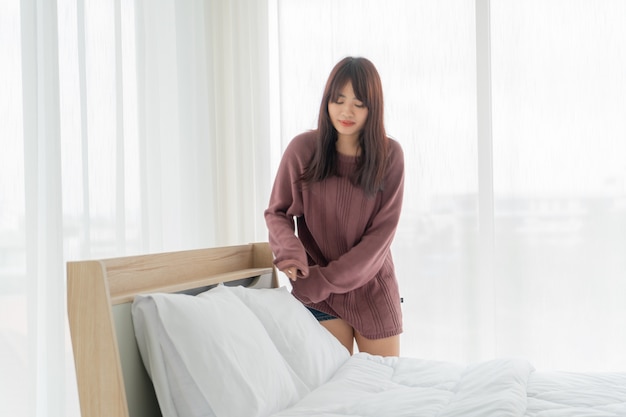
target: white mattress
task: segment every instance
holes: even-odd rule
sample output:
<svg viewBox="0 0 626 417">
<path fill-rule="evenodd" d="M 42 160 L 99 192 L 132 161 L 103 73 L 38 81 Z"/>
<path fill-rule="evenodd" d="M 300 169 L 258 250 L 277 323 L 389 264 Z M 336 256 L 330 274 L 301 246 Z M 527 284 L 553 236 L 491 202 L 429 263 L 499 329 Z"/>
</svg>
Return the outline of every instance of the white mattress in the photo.
<svg viewBox="0 0 626 417">
<path fill-rule="evenodd" d="M 409 358 L 383 358 L 360 353 L 353 356 L 339 369 L 331 380 L 311 392 L 293 406 L 274 415 L 278 417 L 300 416 L 335 417 L 345 416 L 382 417 L 418 416 L 423 417 L 497 417 L 565 417 L 626 416 L 626 374 L 611 374 L 537 373 L 529 363 L 521 360 L 493 360 L 465 367 L 455 364 Z"/>
</svg>

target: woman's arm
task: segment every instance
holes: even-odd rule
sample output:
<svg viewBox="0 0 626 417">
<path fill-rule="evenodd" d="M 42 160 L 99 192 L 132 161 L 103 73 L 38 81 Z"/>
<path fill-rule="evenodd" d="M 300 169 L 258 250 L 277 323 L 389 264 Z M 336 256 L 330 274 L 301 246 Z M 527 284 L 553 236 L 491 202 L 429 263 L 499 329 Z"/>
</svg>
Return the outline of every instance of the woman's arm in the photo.
<svg viewBox="0 0 626 417">
<path fill-rule="evenodd" d="M 290 268 L 298 269 L 297 276 L 301 278 L 308 276 L 309 270 L 305 249 L 295 233 L 294 216 L 300 216 L 303 212 L 301 191 L 298 182 L 305 162 L 302 150 L 302 137 L 295 137 L 287 147 L 280 162 L 272 190 L 268 207 L 265 211 L 264 215 L 269 234 L 269 242 L 275 257 L 274 263 L 280 271 Z"/>
</svg>

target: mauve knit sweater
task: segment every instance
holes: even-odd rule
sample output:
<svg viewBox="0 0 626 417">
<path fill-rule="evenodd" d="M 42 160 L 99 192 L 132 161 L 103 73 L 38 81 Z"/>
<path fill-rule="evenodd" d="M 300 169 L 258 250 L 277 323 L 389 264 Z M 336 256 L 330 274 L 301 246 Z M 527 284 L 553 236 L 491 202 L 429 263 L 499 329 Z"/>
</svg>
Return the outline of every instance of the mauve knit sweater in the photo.
<svg viewBox="0 0 626 417">
<path fill-rule="evenodd" d="M 338 175 L 302 186 L 298 181 L 315 149 L 317 131 L 310 131 L 297 136 L 290 142 L 282 157 L 271 194 L 269 205 L 264 214 L 269 232 L 269 242 L 275 257 L 274 263 L 278 269 L 298 268 L 298 279 L 293 282 L 292 294 L 306 305 L 345 320 L 367 339 L 378 339 L 402 333 L 402 319 L 399 292 L 390 248 L 400 216 L 403 196 L 404 170 L 403 150 L 395 140 L 389 138 L 389 161 L 382 189 L 374 196 L 367 196 L 361 188 L 353 184 L 351 178 L 356 168 L 356 158 L 338 153 Z"/>
</svg>

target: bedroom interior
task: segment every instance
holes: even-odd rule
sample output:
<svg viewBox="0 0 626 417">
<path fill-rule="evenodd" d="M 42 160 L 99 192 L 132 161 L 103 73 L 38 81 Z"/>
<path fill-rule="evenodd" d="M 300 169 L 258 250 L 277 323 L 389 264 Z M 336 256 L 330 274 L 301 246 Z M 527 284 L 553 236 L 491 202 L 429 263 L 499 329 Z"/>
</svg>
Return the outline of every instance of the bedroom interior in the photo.
<svg viewBox="0 0 626 417">
<path fill-rule="evenodd" d="M 393 4 L 376 0 L 209 0 L 111 1 L 58 0 L 7 0 L 0 2 L 0 50 L 3 54 L 0 112 L 0 415 L 19 417 L 80 417 L 79 391 L 86 387 L 77 380 L 67 307 L 67 263 L 169 254 L 266 241 L 267 235 L 262 217 L 276 164 L 285 146 L 297 132 L 314 127 L 320 88 L 332 63 L 348 53 L 368 56 L 379 67 L 385 89 L 386 129 L 403 145 L 407 174 L 404 210 L 393 248 L 404 303 L 405 331 L 401 339 L 402 356 L 459 364 L 474 363 L 502 357 L 523 357 L 539 371 L 565 371 L 586 374 L 626 371 L 626 302 L 626 256 L 626 78 L 626 2 L 608 0 L 475 0 L 394 0 Z M 370 30 L 352 30 L 346 18 Z"/>
</svg>

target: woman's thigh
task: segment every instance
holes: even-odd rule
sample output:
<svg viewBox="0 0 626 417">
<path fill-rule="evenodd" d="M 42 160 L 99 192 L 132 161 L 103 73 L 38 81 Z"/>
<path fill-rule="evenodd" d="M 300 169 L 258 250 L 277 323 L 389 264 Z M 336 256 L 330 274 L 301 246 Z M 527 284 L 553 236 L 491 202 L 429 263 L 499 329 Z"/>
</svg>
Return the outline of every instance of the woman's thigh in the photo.
<svg viewBox="0 0 626 417">
<path fill-rule="evenodd" d="M 353 328 L 348 323 L 343 320 L 338 318 L 321 321 L 320 320 L 320 324 L 328 330 L 343 344 L 352 356 L 353 353 L 353 349 L 355 333 Z"/>
<path fill-rule="evenodd" d="M 400 346 L 400 336 L 398 335 L 380 339 L 367 339 L 359 333 L 355 331 L 354 336 L 356 340 L 359 351 L 369 353 L 373 355 L 388 356 L 399 356 Z"/>
</svg>

